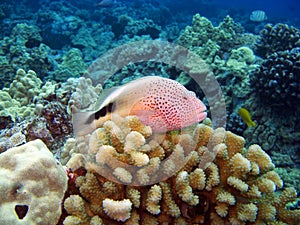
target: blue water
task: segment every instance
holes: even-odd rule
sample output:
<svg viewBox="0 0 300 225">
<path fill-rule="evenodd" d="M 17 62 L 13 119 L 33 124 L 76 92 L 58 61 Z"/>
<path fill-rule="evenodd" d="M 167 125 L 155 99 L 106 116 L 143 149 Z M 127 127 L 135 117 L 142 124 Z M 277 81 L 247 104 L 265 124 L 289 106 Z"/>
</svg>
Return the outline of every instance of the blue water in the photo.
<svg viewBox="0 0 300 225">
<path fill-rule="evenodd" d="M 218 0 L 211 1 L 218 7 L 226 9 L 239 10 L 250 13 L 253 10 L 264 10 L 270 20 L 278 20 L 291 21 L 299 27 L 300 19 L 300 0 L 265 0 L 261 1 L 257 0 L 256 1 L 250 0 L 245 0 L 241 1 L 237 0 L 226 1 Z"/>
<path fill-rule="evenodd" d="M 245 23 L 245 22 L 253 10 L 264 10 L 268 17 L 268 22 L 275 22 L 273 23 L 284 22 L 299 27 L 300 25 L 300 0 L 275 0 L 277 1 L 267 0 L 262 1 L 258 0 L 242 0 L 244 1 L 236 0 L 227 1 L 221 0 L 176 0 L 178 1 L 170 0 L 114 0 L 118 3 L 123 3 L 128 6 L 141 7 L 141 15 L 145 9 L 143 7 L 145 3 L 149 4 L 156 8 L 167 7 L 172 12 L 176 14 L 183 14 L 188 20 L 193 14 L 198 13 L 211 19 L 218 18 L 227 14 L 234 18 L 239 18 L 242 20 L 237 22 Z M 6 5 L 15 5 L 17 10 L 19 2 L 29 7 L 27 9 L 35 12 L 40 8 L 54 1 L 47 0 L 31 1 L 23 0 L 25 1 L 15 1 L 1 0 L 5 10 Z M 72 5 L 76 8 L 80 9 L 84 8 L 92 12 L 98 8 L 94 6 L 101 1 L 93 0 L 72 0 L 68 1 L 64 1 L 69 5 Z"/>
</svg>

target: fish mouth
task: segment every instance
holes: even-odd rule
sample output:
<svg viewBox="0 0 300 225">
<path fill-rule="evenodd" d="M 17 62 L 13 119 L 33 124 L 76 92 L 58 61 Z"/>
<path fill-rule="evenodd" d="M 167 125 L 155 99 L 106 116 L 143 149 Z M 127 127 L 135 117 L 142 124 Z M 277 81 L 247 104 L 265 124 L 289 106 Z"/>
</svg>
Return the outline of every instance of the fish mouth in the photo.
<svg viewBox="0 0 300 225">
<path fill-rule="evenodd" d="M 199 119 L 199 123 L 200 122 L 206 118 L 208 113 L 207 111 L 208 111 L 206 106 L 202 103 L 199 109 L 199 114 L 198 112 L 199 117 L 198 121 Z"/>
<path fill-rule="evenodd" d="M 200 107 L 199 108 L 200 112 L 206 112 L 207 110 L 207 109 L 206 105 L 202 102 L 200 102 Z"/>
<path fill-rule="evenodd" d="M 202 111 L 201 113 L 200 111 L 200 115 L 199 113 L 200 117 L 199 119 L 200 121 L 199 122 L 203 121 L 207 116 L 207 112 L 206 111 Z"/>
</svg>

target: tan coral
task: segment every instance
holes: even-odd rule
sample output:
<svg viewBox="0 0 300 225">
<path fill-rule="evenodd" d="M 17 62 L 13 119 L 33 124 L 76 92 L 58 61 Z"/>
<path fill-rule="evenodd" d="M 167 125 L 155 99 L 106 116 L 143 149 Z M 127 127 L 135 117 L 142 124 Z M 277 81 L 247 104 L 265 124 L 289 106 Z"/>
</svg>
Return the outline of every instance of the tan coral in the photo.
<svg viewBox="0 0 300 225">
<path fill-rule="evenodd" d="M 265 172 L 274 169 L 275 166 L 274 165 L 272 162 L 271 158 L 263 151 L 259 145 L 253 144 L 255 145 L 251 145 L 248 150 L 246 156 L 249 160 L 256 163 L 259 167 L 262 172 Z"/>
<path fill-rule="evenodd" d="M 109 138 L 107 137 L 107 133 L 106 133 L 104 128 L 100 128 L 95 130 L 89 139 L 89 151 L 90 153 L 95 154 L 97 153 L 99 148 L 104 145 L 109 145 Z"/>
<path fill-rule="evenodd" d="M 64 205 L 65 210 L 68 212 L 69 216 L 66 217 L 64 221 L 64 225 L 81 224 L 87 223 L 89 221 L 89 217 L 85 209 L 85 204 L 83 199 L 78 195 L 71 195 L 65 200 Z"/>
<path fill-rule="evenodd" d="M 110 143 L 112 144 L 119 153 L 121 153 L 125 150 L 123 150 L 125 134 L 120 128 L 120 127 L 116 125 L 113 121 L 108 120 L 103 124 L 103 128 L 107 131 L 108 131 Z"/>
<path fill-rule="evenodd" d="M 135 208 L 139 208 L 140 207 L 141 199 L 141 195 L 140 191 L 132 187 L 128 186 L 126 188 L 126 197 L 131 200 L 132 203 Z"/>
<path fill-rule="evenodd" d="M 34 97 L 37 96 L 40 90 L 41 84 L 42 86 L 42 81 L 38 78 L 36 74 L 33 70 L 29 70 L 27 73 L 22 69 L 18 69 L 15 79 L 7 90 L 12 97 L 21 103 L 22 107 L 28 104 L 33 102 Z"/>
<path fill-rule="evenodd" d="M 219 202 L 225 203 L 229 205 L 235 205 L 236 201 L 234 196 L 231 193 L 223 191 L 223 192 L 218 193 L 217 197 L 216 195 L 216 200 Z"/>
<path fill-rule="evenodd" d="M 130 200 L 128 199 L 124 199 L 120 201 L 118 201 L 111 199 L 104 199 L 103 202 L 103 209 L 106 214 L 111 218 L 117 221 L 119 221 L 123 222 L 129 219 L 130 217 L 132 204 Z"/>
<path fill-rule="evenodd" d="M 48 225 L 57 223 L 61 214 L 61 205 L 67 186 L 67 175 L 65 170 L 41 140 L 37 139 L 20 146 L 9 149 L 0 155 L 0 224 L 16 224 L 14 225 L 25 224 Z"/>
<path fill-rule="evenodd" d="M 193 193 L 192 189 L 189 182 L 189 176 L 187 172 L 186 171 L 182 171 L 177 175 L 176 180 L 176 190 L 178 194 L 178 195 L 182 200 L 190 205 L 197 205 L 199 202 L 199 197 Z"/>
<path fill-rule="evenodd" d="M 221 217 L 226 217 L 228 213 L 228 204 L 222 203 L 217 203 L 217 205 L 215 207 L 216 213 Z"/>
<path fill-rule="evenodd" d="M 89 221 L 97 214 L 105 223 L 115 225 L 124 220 L 124 224 L 216 224 L 299 224 L 300 210 L 290 210 L 286 208 L 286 204 L 295 200 L 296 196 L 294 189 L 285 189 L 280 196 L 276 191 L 283 187 L 283 182 L 274 170 L 274 165 L 268 155 L 257 145 L 251 145 L 245 149 L 245 139 L 221 128 L 214 130 L 206 125 L 199 125 L 185 129 L 183 133 L 174 131 L 161 135 L 141 133 L 148 129 L 134 117 L 122 118 L 118 117 L 114 122 L 108 120 L 105 128 L 101 127 L 95 133 L 102 129 L 99 136 L 93 136 L 92 142 L 93 150 L 88 151 L 83 147 L 87 161 L 85 166 L 89 173 L 76 179 L 76 184 L 79 188 L 80 196 L 83 197 Z M 108 207 L 120 203 L 125 200 L 127 204 L 126 212 L 119 217 L 110 211 L 114 207 Z M 149 160 L 147 164 L 138 166 L 131 156 L 133 152 L 148 156 Z M 137 137 L 137 143 L 130 143 L 129 139 L 133 140 Z M 126 179 L 127 173 L 131 175 L 132 179 Z M 101 142 L 98 137 L 109 141 Z M 189 139 L 194 141 L 189 143 Z M 107 173 L 102 173 L 104 169 Z"/>
<path fill-rule="evenodd" d="M 156 141 L 152 140 L 149 143 L 150 148 L 151 146 L 151 151 L 149 153 L 149 158 L 152 158 L 157 157 L 162 160 L 165 156 L 165 152 L 164 150 Z"/>
<path fill-rule="evenodd" d="M 110 159 L 110 157 L 116 154 L 117 154 L 117 153 L 114 147 L 109 145 L 104 145 L 100 147 L 97 152 L 95 158 L 97 163 L 102 164 L 107 164 L 105 163 L 111 164 Z"/>
<path fill-rule="evenodd" d="M 128 127 L 133 131 L 136 131 L 140 133 L 146 138 L 150 137 L 152 135 L 152 131 L 151 127 L 145 125 L 141 123 L 137 116 L 129 116 L 125 118 L 125 122 Z"/>
<path fill-rule="evenodd" d="M 198 165 L 200 161 L 200 157 L 198 153 L 196 151 L 192 151 L 188 156 L 188 160 L 187 162 L 182 169 L 183 170 L 188 171 L 186 172 L 191 172 L 194 167 Z"/>
<path fill-rule="evenodd" d="M 226 159 L 228 159 L 228 154 L 227 147 L 225 143 L 221 143 L 215 146 L 214 147 L 213 151 L 216 153 L 216 157 L 217 157 L 221 158 L 225 160 Z"/>
<path fill-rule="evenodd" d="M 103 186 L 102 190 L 105 196 L 110 196 L 115 195 L 115 194 L 118 190 L 117 186 L 114 182 L 110 181 L 106 181 L 103 184 Z"/>
<path fill-rule="evenodd" d="M 141 152 L 139 152 L 133 151 L 129 153 L 131 160 L 132 158 L 133 164 L 134 165 L 135 165 L 139 167 L 141 167 L 147 165 L 149 162 L 149 157 L 148 155 Z"/>
<path fill-rule="evenodd" d="M 203 124 L 199 124 L 195 130 L 195 139 L 196 139 L 198 143 L 198 147 L 201 146 L 206 146 L 209 141 L 211 135 L 213 131 L 214 130 L 210 127 Z"/>
<path fill-rule="evenodd" d="M 151 179 L 155 179 L 155 175 L 156 173 L 160 168 L 160 162 L 159 158 L 155 157 L 150 159 L 148 165 L 140 169 L 136 172 L 136 174 L 139 184 L 144 185 L 149 184 L 147 183 L 151 182 Z"/>
<path fill-rule="evenodd" d="M 280 198 L 277 198 L 275 203 L 274 204 L 274 205 L 277 210 L 277 216 L 278 220 L 281 220 L 288 224 L 294 224 L 298 223 L 299 225 L 300 215 L 300 210 L 288 210 L 286 207 L 286 206 L 289 202 L 293 202 L 295 201 L 297 197 L 297 193 L 295 189 L 293 188 L 286 188 L 279 197 Z"/>
<path fill-rule="evenodd" d="M 169 215 L 173 217 L 178 217 L 180 214 L 180 210 L 178 206 L 175 202 L 173 197 L 172 194 L 169 184 L 164 182 L 160 182 L 160 185 L 162 189 L 163 195 L 163 200 L 165 203 L 165 208 L 164 210 L 166 211 L 167 215 Z"/>
<path fill-rule="evenodd" d="M 96 214 L 100 214 L 103 212 L 102 205 L 102 201 L 105 197 L 105 195 L 102 190 L 102 187 L 99 181 L 95 175 L 91 173 L 88 173 L 84 176 L 80 176 L 80 177 L 76 179 L 76 186 L 78 186 L 81 194 L 87 201 L 91 202 L 90 209 Z M 96 194 L 97 198 L 94 198 Z"/>
<path fill-rule="evenodd" d="M 249 186 L 248 185 L 247 183 L 240 179 L 233 176 L 229 176 L 227 179 L 227 181 L 228 185 L 233 187 L 237 190 L 242 191 L 240 192 L 245 192 L 247 191 Z"/>
<path fill-rule="evenodd" d="M 238 219 L 241 221 L 247 222 L 245 221 L 254 222 L 256 219 L 256 217 L 258 209 L 256 205 L 252 203 L 246 204 L 239 203 L 237 206 L 238 215 Z"/>
<path fill-rule="evenodd" d="M 228 151 L 229 157 L 232 157 L 234 154 L 239 153 L 241 152 L 243 148 L 245 143 L 245 139 L 244 138 L 233 133 L 229 131 L 226 131 L 226 144 Z"/>
<path fill-rule="evenodd" d="M 263 179 L 259 179 L 256 184 L 258 188 L 261 193 L 272 193 L 276 190 L 276 186 L 274 182 L 272 180 L 265 178 Z"/>
<path fill-rule="evenodd" d="M 113 175 L 117 177 L 119 181 L 123 182 L 121 183 L 130 184 L 132 181 L 132 177 L 131 173 L 126 170 L 126 169 L 120 167 L 116 167 L 118 168 L 114 169 Z"/>
<path fill-rule="evenodd" d="M 156 215 L 160 213 L 160 201 L 162 197 L 162 192 L 161 187 L 157 185 L 153 185 L 150 189 L 148 193 L 147 192 L 146 207 L 147 211 L 154 215 Z"/>
<path fill-rule="evenodd" d="M 219 171 L 217 165 L 213 163 L 212 162 L 206 170 L 208 174 L 207 176 L 206 189 L 207 190 L 209 191 L 212 190 L 213 187 L 218 185 L 220 182 Z"/>
<path fill-rule="evenodd" d="M 126 152 L 135 151 L 143 145 L 145 144 L 145 140 L 144 136 L 140 133 L 136 131 L 131 131 L 130 133 L 126 135 L 125 139 L 124 150 Z"/>
<path fill-rule="evenodd" d="M 266 204 L 267 203 L 262 203 L 258 205 L 258 215 L 257 217 L 262 220 L 267 221 L 274 221 L 276 218 L 276 208 L 274 206 Z"/>
<path fill-rule="evenodd" d="M 123 224 L 126 225 L 138 225 L 141 223 L 139 222 L 141 219 L 139 214 L 134 208 L 131 213 L 131 217 Z"/>
<path fill-rule="evenodd" d="M 242 178 L 244 177 L 250 172 L 251 168 L 251 164 L 249 160 L 239 153 L 237 153 L 231 158 L 230 163 L 230 167 L 232 175 L 238 178 Z"/>
<path fill-rule="evenodd" d="M 190 179 L 190 184 L 193 190 L 203 190 L 205 187 L 206 180 L 206 176 L 203 170 L 199 168 L 198 168 L 191 172 L 189 177 Z"/>
<path fill-rule="evenodd" d="M 277 187 L 278 188 L 282 188 L 283 186 L 283 182 L 279 175 L 274 171 L 271 171 L 267 172 L 265 175 L 264 173 L 264 178 L 266 178 L 274 182 L 274 183 Z"/>
</svg>

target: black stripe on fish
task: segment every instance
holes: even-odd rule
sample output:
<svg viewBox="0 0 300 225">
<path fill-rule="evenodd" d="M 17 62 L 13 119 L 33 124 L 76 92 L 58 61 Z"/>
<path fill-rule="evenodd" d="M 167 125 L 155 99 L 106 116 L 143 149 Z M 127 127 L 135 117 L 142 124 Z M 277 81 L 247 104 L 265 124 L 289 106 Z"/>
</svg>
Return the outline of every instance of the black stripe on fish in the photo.
<svg viewBox="0 0 300 225">
<path fill-rule="evenodd" d="M 108 105 L 102 108 L 93 114 L 89 116 L 85 123 L 85 124 L 89 124 L 93 122 L 94 120 L 98 120 L 101 117 L 103 117 L 107 115 L 107 113 L 112 113 L 113 111 L 113 103 L 109 103 Z"/>
</svg>

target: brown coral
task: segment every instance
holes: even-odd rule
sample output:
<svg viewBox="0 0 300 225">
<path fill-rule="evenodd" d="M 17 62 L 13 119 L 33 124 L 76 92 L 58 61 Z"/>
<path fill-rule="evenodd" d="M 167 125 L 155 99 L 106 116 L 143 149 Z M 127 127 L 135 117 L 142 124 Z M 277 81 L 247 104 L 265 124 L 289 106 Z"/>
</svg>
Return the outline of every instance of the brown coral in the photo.
<svg viewBox="0 0 300 225">
<path fill-rule="evenodd" d="M 118 130 L 98 128 L 108 137 L 112 139 L 97 140 L 97 130 L 91 137 L 92 143 L 85 167 L 88 169 L 88 173 L 84 176 L 78 178 L 76 183 L 79 189 L 82 209 L 75 211 L 65 206 L 69 215 L 66 219 L 67 221 L 74 217 L 84 217 L 82 222 L 77 224 L 86 224 L 94 218 L 100 219 L 105 224 L 228 224 L 300 224 L 300 210 L 290 210 L 286 208 L 286 203 L 296 200 L 296 191 L 292 188 L 286 189 L 279 195 L 276 190 L 282 188 L 283 184 L 274 167 L 270 157 L 257 145 L 251 145 L 247 150 L 244 146 L 245 139 L 223 129 L 214 129 L 202 124 L 182 132 L 170 132 L 159 139 L 155 139 L 140 132 L 147 129 L 140 124 L 136 117 L 126 118 L 118 118 L 118 122 L 108 122 Z M 132 151 L 147 155 L 149 161 L 142 165 L 132 159 Z M 197 140 L 197 144 L 188 144 L 185 140 Z M 180 167 L 176 164 L 181 161 L 188 162 Z M 138 138 L 137 142 L 131 142 Z M 68 198 L 79 198 L 74 196 Z M 102 170 L 107 170 L 104 174 Z"/>
</svg>

